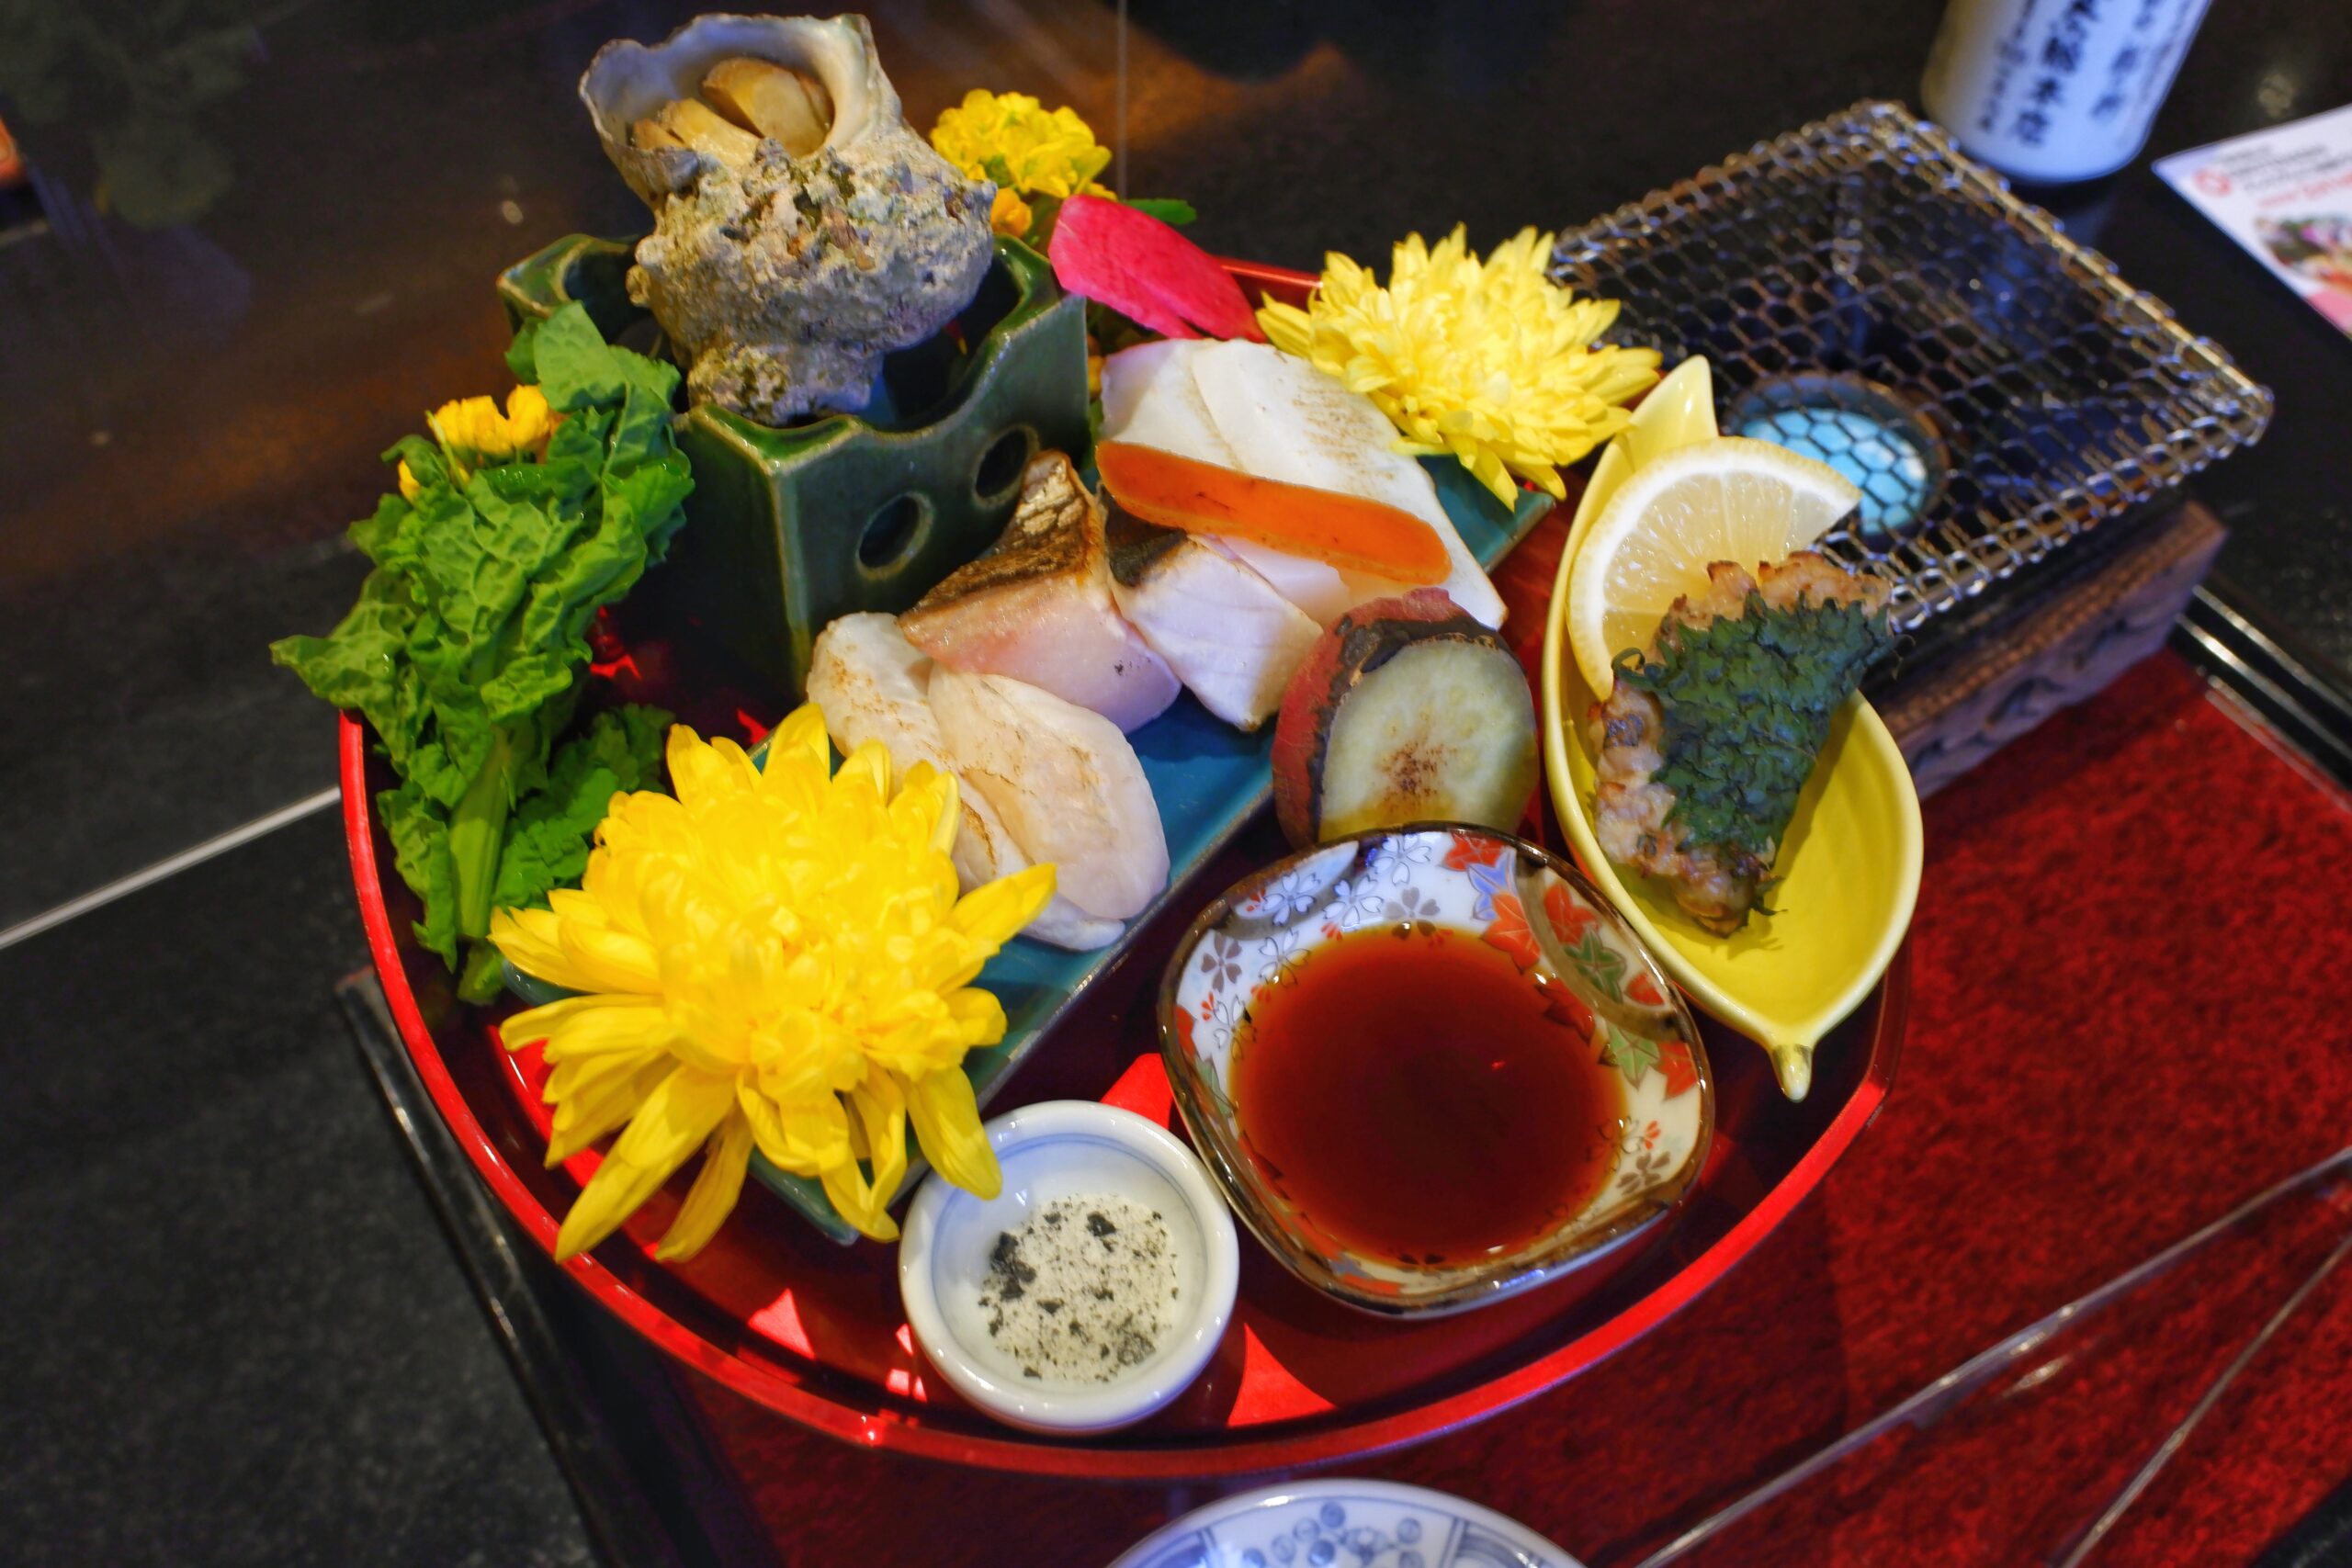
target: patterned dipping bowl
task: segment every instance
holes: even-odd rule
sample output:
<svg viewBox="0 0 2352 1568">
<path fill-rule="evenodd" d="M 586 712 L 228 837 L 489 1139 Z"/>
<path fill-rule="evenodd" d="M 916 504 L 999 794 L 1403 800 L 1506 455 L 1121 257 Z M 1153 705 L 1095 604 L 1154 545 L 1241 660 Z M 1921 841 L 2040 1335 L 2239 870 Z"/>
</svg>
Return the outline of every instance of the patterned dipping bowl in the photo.
<svg viewBox="0 0 2352 1568">
<path fill-rule="evenodd" d="M 1162 1054 L 1185 1125 L 1233 1208 L 1266 1248 L 1307 1284 L 1349 1305 L 1384 1315 L 1435 1315 L 1480 1306 L 1557 1278 L 1655 1224 L 1678 1206 L 1702 1169 L 1714 1116 L 1713 1075 L 1691 1017 L 1664 975 L 1627 926 L 1573 866 L 1521 840 L 1477 827 L 1429 823 L 1360 834 L 1295 854 L 1235 885 L 1195 919 L 1169 964 L 1158 1001 Z M 1501 951 L 1522 972 L 1566 991 L 1590 1018 L 1588 1049 L 1622 1075 L 1624 1114 L 1599 1128 L 1562 1127 L 1560 1136 L 1605 1139 L 1608 1166 L 1592 1197 L 1509 1252 L 1463 1263 L 1415 1264 L 1367 1254 L 1339 1240 L 1301 1213 L 1255 1153 L 1233 1089 L 1238 1052 L 1276 1046 L 1252 1039 L 1246 1024 L 1253 1005 L 1272 989 L 1292 983 L 1317 949 L 1359 931 L 1443 928 Z"/>
</svg>

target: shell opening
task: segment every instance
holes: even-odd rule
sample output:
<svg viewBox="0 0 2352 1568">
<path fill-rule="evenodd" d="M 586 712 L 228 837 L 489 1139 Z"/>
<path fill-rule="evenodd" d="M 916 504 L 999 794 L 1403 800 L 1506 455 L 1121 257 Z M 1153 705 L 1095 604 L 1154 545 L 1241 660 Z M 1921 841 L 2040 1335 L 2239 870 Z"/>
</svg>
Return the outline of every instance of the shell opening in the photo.
<svg viewBox="0 0 2352 1568">
<path fill-rule="evenodd" d="M 599 135 L 612 152 L 659 150 L 632 148 L 630 130 L 639 120 L 660 120 L 669 105 L 699 97 L 713 69 L 735 59 L 771 63 L 813 77 L 830 101 L 830 119 L 821 146 L 835 147 L 854 140 L 872 125 L 895 121 L 900 113 L 897 95 L 881 71 L 865 17 L 853 16 L 830 18 L 710 15 L 695 19 L 656 46 L 618 39 L 602 49 L 582 80 L 580 90 Z"/>
</svg>

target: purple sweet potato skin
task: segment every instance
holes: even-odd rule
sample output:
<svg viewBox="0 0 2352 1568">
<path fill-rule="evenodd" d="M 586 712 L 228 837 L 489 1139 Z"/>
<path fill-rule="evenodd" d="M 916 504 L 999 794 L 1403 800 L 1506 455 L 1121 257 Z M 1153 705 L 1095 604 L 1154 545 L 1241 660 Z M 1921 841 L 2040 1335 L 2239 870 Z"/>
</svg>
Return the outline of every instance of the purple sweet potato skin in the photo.
<svg viewBox="0 0 2352 1568">
<path fill-rule="evenodd" d="M 1501 647 L 1494 633 L 1469 615 L 1441 589 L 1430 586 L 1398 596 L 1369 601 L 1348 611 L 1326 631 L 1292 677 L 1277 717 L 1272 749 L 1273 790 L 1278 823 L 1294 847 L 1304 848 L 1317 842 L 1320 828 L 1324 761 L 1333 724 L 1344 701 L 1361 680 L 1409 645 L 1432 638 L 1457 638 Z"/>
</svg>

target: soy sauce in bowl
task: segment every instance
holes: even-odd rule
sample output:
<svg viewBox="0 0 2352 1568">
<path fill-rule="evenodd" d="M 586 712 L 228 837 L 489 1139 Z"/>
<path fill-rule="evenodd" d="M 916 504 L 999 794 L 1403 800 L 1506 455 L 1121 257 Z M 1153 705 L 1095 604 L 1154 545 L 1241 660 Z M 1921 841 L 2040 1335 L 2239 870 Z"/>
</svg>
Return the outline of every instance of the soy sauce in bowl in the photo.
<svg viewBox="0 0 2352 1568">
<path fill-rule="evenodd" d="M 1702 1168 L 1713 1122 L 1713 1081 L 1692 1019 L 1649 953 L 1573 866 L 1512 836 L 1459 823 L 1368 831 L 1300 852 L 1240 880 L 1202 911 L 1171 956 L 1158 997 L 1162 1057 L 1184 1125 L 1229 1204 L 1270 1253 L 1306 1285 L 1352 1308 L 1388 1316 L 1434 1315 L 1475 1308 L 1556 1279 L 1658 1224 L 1682 1202 Z"/>
<path fill-rule="evenodd" d="M 1260 1177 L 1311 1224 L 1354 1252 L 1411 1266 L 1476 1265 L 1525 1247 L 1584 1209 L 1610 1179 L 1627 1106 L 1623 1077 L 1593 1049 L 1593 1018 L 1579 1000 L 1541 971 L 1523 972 L 1506 953 L 1456 929 L 1411 925 L 1356 931 L 1312 949 L 1283 983 L 1260 991 L 1236 1039 L 1233 1084 L 1244 1146 Z"/>
</svg>

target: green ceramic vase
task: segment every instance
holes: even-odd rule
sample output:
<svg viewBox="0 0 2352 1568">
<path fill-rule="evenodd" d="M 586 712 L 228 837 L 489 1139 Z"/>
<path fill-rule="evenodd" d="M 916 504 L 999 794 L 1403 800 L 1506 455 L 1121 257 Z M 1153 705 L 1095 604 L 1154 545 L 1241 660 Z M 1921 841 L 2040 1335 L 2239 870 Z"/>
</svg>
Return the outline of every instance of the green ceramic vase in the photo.
<svg viewBox="0 0 2352 1568">
<path fill-rule="evenodd" d="M 664 578 L 693 601 L 719 641 L 788 701 L 799 698 L 815 634 L 842 614 L 904 611 L 930 586 L 995 542 L 1009 519 L 1027 460 L 1048 447 L 1083 456 L 1090 445 L 1083 301 L 1060 290 L 1046 260 L 1017 242 L 998 238 L 994 262 L 977 296 L 948 332 L 888 358 L 875 400 L 864 416 L 834 415 L 776 430 L 706 404 L 681 415 L 677 438 L 693 465 L 695 487 Z M 499 292 L 515 325 L 577 299 L 609 339 L 643 333 L 648 315 L 629 301 L 624 283 L 635 243 L 575 235 L 558 241 L 500 275 Z"/>
</svg>

